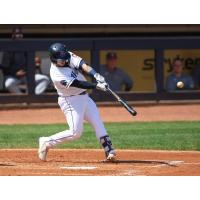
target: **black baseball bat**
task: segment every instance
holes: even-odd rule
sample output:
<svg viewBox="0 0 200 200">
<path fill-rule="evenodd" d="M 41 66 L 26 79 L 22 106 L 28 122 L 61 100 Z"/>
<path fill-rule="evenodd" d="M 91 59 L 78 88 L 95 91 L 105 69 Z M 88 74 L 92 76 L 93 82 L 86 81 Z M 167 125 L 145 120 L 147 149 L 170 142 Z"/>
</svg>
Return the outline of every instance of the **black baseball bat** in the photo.
<svg viewBox="0 0 200 200">
<path fill-rule="evenodd" d="M 121 106 L 122 104 L 125 108 L 131 115 L 136 116 L 137 114 L 137 113 L 131 106 L 127 104 L 127 102 L 118 96 L 113 90 L 108 87 L 107 90 L 115 97 L 117 101 L 121 103 Z"/>
</svg>

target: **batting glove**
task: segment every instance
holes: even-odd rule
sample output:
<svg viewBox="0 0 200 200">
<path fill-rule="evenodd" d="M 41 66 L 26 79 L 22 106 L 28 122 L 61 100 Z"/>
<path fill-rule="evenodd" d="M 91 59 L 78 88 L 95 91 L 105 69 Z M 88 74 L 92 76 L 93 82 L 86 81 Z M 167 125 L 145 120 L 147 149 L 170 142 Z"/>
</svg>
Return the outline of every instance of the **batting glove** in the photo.
<svg viewBox="0 0 200 200">
<path fill-rule="evenodd" d="M 94 78 L 95 78 L 97 82 L 104 83 L 105 82 L 105 78 L 98 73 L 96 73 L 94 74 Z"/>
<path fill-rule="evenodd" d="M 106 82 L 100 83 L 99 81 L 96 86 L 96 88 L 103 91 L 107 91 L 108 85 Z"/>
</svg>

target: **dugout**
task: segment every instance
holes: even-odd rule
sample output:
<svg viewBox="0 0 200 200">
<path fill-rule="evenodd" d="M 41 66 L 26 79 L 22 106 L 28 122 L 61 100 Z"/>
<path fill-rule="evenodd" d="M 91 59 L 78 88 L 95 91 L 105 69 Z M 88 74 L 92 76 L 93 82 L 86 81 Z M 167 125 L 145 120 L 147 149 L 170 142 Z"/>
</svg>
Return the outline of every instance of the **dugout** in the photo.
<svg viewBox="0 0 200 200">
<path fill-rule="evenodd" d="M 1 91 L 0 98 L 0 104 L 7 103 L 25 102 L 30 103 L 51 103 L 56 102 L 57 96 L 53 88 L 49 88 L 44 94 L 39 96 L 34 94 L 34 58 L 36 55 L 42 57 L 42 67 L 43 73 L 48 75 L 49 71 L 49 62 L 47 50 L 51 43 L 60 41 L 68 44 L 70 49 L 82 57 L 98 71 L 100 65 L 105 63 L 105 56 L 108 51 L 115 51 L 118 56 L 118 65 L 122 68 L 134 79 L 134 88 L 129 92 L 119 92 L 121 96 L 131 102 L 133 101 L 146 102 L 152 101 L 159 102 L 165 100 L 200 100 L 200 94 L 198 90 L 185 91 L 181 91 L 177 93 L 168 93 L 165 89 L 165 82 L 166 78 L 171 71 L 171 64 L 174 59 L 178 57 L 182 59 L 184 64 L 184 72 L 190 74 L 195 66 L 200 65 L 200 26 L 194 25 L 175 26 L 165 25 L 133 25 L 92 25 L 59 25 L 34 25 L 22 25 L 26 37 L 21 41 L 13 41 L 9 38 L 10 25 L 1 25 L 0 40 L 0 63 L 3 52 L 12 50 L 27 51 L 28 63 L 28 71 L 27 75 L 28 85 L 28 93 L 21 95 L 11 95 L 3 88 L 3 75 L 0 71 L 0 87 Z M 109 95 L 102 96 L 100 93 L 94 92 L 90 94 L 97 102 L 111 102 L 115 100 Z"/>
</svg>

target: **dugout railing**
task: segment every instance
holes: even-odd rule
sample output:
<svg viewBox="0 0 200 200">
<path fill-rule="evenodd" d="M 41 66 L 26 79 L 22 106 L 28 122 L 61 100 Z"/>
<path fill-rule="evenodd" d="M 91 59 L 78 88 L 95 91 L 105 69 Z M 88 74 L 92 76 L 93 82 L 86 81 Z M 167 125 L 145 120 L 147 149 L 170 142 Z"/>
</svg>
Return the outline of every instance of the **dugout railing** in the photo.
<svg viewBox="0 0 200 200">
<path fill-rule="evenodd" d="M 34 93 L 35 83 L 34 78 L 35 70 L 34 59 L 36 51 L 47 51 L 50 45 L 55 42 L 62 42 L 68 45 L 71 50 L 89 50 L 91 53 L 91 65 L 95 67 L 98 72 L 98 68 L 100 60 L 100 50 L 107 50 L 111 49 L 120 50 L 155 50 L 155 72 L 156 92 L 150 92 L 146 93 L 124 92 L 120 94 L 128 101 L 145 101 L 176 100 L 196 100 L 200 99 L 200 92 L 193 90 L 193 91 L 174 93 L 167 93 L 164 88 L 164 50 L 177 49 L 200 49 L 200 37 L 195 37 L 154 37 L 114 38 L 82 38 L 52 39 L 24 39 L 20 41 L 15 41 L 8 39 L 0 39 L 0 51 L 27 51 L 28 64 L 27 73 L 27 80 L 28 94 L 22 95 L 0 94 L 0 104 L 9 103 L 20 103 L 24 102 L 31 103 L 49 103 L 56 102 L 57 96 L 55 93 L 51 94 L 35 95 Z M 105 94 L 93 92 L 91 95 L 96 101 L 101 102 L 114 101 L 114 99 L 109 95 L 105 93 Z"/>
</svg>

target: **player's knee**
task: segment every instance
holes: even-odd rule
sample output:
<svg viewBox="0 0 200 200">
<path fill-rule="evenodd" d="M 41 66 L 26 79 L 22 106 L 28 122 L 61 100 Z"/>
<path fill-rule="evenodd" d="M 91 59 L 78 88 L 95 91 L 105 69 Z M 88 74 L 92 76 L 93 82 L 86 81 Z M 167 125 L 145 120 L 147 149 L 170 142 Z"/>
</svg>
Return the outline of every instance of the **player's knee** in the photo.
<svg viewBox="0 0 200 200">
<path fill-rule="evenodd" d="M 78 128 L 74 128 L 73 131 L 73 135 L 74 139 L 79 139 L 81 136 L 83 131 L 83 127 L 76 127 Z"/>
<path fill-rule="evenodd" d="M 15 87 L 17 83 L 16 83 L 15 79 L 11 78 L 8 78 L 5 82 L 5 86 L 7 89 L 13 87 L 14 85 Z"/>
<path fill-rule="evenodd" d="M 81 137 L 82 133 L 81 129 L 80 131 L 76 131 L 74 134 L 74 137 L 75 139 L 79 139 Z"/>
</svg>

